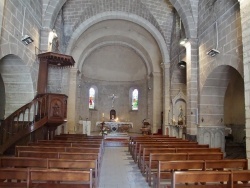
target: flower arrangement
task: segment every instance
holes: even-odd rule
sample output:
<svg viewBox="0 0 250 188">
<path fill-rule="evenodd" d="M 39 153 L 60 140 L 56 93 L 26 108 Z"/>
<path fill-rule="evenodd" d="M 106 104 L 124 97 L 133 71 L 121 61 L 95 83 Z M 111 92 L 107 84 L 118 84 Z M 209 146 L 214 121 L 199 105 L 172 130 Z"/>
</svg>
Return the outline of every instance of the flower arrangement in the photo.
<svg viewBox="0 0 250 188">
<path fill-rule="evenodd" d="M 110 131 L 111 130 L 107 127 L 103 125 L 106 123 L 102 122 L 102 125 L 100 129 L 101 129 L 100 134 L 101 135 L 107 135 Z"/>
</svg>

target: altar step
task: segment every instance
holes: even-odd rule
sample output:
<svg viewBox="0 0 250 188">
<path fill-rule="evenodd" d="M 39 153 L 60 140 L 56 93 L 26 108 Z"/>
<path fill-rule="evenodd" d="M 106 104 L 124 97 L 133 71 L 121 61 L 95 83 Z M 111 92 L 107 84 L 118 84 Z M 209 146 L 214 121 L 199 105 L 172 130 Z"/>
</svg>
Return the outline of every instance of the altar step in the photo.
<svg viewBox="0 0 250 188">
<path fill-rule="evenodd" d="M 104 141 L 104 146 L 107 147 L 128 147 L 129 140 L 124 138 L 105 138 Z"/>
<path fill-rule="evenodd" d="M 129 141 L 129 137 L 127 133 L 110 133 L 107 135 L 105 135 L 104 140 L 105 146 L 108 147 L 123 147 L 128 146 Z"/>
</svg>

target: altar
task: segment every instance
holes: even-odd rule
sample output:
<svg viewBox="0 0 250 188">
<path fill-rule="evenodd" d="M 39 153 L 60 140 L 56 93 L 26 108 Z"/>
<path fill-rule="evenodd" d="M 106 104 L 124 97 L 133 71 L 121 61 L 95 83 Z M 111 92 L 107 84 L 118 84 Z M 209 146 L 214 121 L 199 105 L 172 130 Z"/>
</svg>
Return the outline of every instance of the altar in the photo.
<svg viewBox="0 0 250 188">
<path fill-rule="evenodd" d="M 124 122 L 110 121 L 106 121 L 105 123 L 104 121 L 104 126 L 110 129 L 111 133 L 112 133 L 121 132 L 119 133 L 125 132 L 129 132 L 129 129 L 133 128 L 133 123 L 131 122 Z M 96 126 L 101 128 L 103 122 L 96 122 Z"/>
</svg>

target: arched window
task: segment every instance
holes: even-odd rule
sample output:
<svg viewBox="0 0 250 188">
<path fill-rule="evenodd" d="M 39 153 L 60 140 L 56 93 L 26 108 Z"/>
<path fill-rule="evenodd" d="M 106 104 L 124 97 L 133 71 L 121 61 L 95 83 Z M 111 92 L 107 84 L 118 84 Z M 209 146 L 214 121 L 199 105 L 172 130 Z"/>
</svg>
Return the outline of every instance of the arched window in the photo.
<svg viewBox="0 0 250 188">
<path fill-rule="evenodd" d="M 89 90 L 89 109 L 95 109 L 95 95 L 96 93 L 94 88 L 92 86 Z"/>
<path fill-rule="evenodd" d="M 138 110 L 138 89 L 134 89 L 132 93 L 132 110 Z"/>
</svg>

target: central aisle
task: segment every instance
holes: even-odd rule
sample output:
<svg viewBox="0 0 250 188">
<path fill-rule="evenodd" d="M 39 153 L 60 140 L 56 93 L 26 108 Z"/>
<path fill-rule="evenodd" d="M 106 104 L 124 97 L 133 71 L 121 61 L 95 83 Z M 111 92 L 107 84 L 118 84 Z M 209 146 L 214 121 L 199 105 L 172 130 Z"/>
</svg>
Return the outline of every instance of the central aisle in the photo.
<svg viewBox="0 0 250 188">
<path fill-rule="evenodd" d="M 105 152 L 103 158 L 101 169 L 100 181 L 99 188 L 149 188 L 149 187 L 145 179 L 142 175 L 137 165 L 133 160 L 131 156 L 128 151 L 128 147 L 105 147 Z"/>
</svg>

